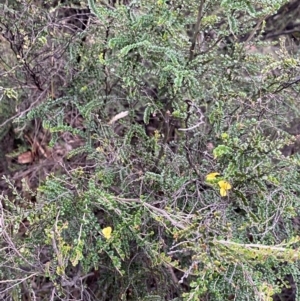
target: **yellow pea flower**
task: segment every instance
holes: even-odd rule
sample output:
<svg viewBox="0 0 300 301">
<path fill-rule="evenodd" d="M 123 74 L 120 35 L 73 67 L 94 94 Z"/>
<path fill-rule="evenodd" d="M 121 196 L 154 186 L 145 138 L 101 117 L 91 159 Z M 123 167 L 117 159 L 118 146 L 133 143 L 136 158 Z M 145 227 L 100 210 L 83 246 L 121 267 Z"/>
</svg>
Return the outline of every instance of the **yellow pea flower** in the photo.
<svg viewBox="0 0 300 301">
<path fill-rule="evenodd" d="M 206 177 L 206 181 L 211 181 L 215 180 L 218 175 L 220 175 L 220 173 L 216 172 L 212 172 L 214 173 L 209 173 Z"/>
<path fill-rule="evenodd" d="M 220 193 L 222 197 L 227 196 L 227 191 L 231 189 L 232 188 L 230 184 L 231 183 L 229 183 L 226 181 L 222 180 L 218 182 L 218 184 L 220 188 Z"/>
<path fill-rule="evenodd" d="M 103 236 L 107 239 L 109 239 L 111 237 L 112 229 L 111 227 L 107 227 L 102 230 Z"/>
</svg>

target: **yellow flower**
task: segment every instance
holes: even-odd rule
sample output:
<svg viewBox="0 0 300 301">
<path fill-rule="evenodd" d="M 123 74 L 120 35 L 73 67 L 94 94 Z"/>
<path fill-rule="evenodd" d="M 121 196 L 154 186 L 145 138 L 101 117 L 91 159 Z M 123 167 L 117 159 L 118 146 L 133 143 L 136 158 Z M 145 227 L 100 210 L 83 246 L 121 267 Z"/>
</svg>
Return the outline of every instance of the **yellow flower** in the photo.
<svg viewBox="0 0 300 301">
<path fill-rule="evenodd" d="M 230 184 L 231 183 L 229 183 L 226 181 L 222 180 L 218 182 L 218 184 L 220 187 L 220 193 L 222 197 L 227 195 L 227 191 L 231 189 L 232 188 Z"/>
<path fill-rule="evenodd" d="M 111 237 L 112 229 L 111 227 L 107 227 L 103 229 L 102 232 L 105 238 L 108 239 Z"/>
<path fill-rule="evenodd" d="M 227 133 L 223 133 L 222 132 L 221 137 L 223 140 L 227 140 L 229 136 Z"/>
<path fill-rule="evenodd" d="M 220 173 L 216 172 L 212 172 L 214 173 L 209 173 L 206 177 L 206 181 L 211 181 L 215 180 L 218 175 L 220 175 Z"/>
</svg>

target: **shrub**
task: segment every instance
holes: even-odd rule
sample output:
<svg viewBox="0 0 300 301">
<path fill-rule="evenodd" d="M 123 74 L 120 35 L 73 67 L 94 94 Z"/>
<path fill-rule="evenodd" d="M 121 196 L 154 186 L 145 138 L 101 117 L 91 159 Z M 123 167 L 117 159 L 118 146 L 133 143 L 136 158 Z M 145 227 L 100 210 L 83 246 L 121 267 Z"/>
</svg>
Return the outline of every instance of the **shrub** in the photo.
<svg viewBox="0 0 300 301">
<path fill-rule="evenodd" d="M 269 1 L 263 5 L 260 1 L 190 1 L 189 6 L 182 1 L 136 1 L 120 4 L 101 4 L 88 0 L 88 6 L 92 14 L 86 30 L 73 33 L 60 31 L 54 36 L 45 30 L 45 46 L 35 45 L 38 53 L 54 40 L 67 52 L 54 63 L 64 62 L 66 68 L 61 70 L 64 84 L 56 95 L 47 93 L 14 120 L 23 128 L 40 117 L 44 130 L 51 134 L 52 157 L 56 146 L 64 144 L 64 156 L 60 160 L 60 167 L 42 179 L 35 190 L 26 187 L 20 192 L 10 179 L 5 179 L 15 194 L 14 199 L 2 196 L 1 221 L 3 244 L 2 255 L 2 295 L 41 295 L 46 300 L 153 300 L 270 300 L 287 285 L 286 276 L 292 274 L 295 287 L 298 282 L 298 248 L 297 223 L 299 212 L 299 155 L 284 156 L 282 149 L 297 139 L 286 132 L 292 118 L 298 117 L 297 107 L 299 60 L 289 49 L 284 39 L 269 41 L 264 39 L 265 21 L 286 1 Z M 33 4 L 25 7 L 30 11 L 47 13 Z M 259 49 L 267 47 L 273 51 L 265 54 Z M 23 26 L 35 29 L 33 22 Z M 22 9 L 16 8 L 14 12 L 19 14 Z M 70 39 L 64 44 L 64 36 Z"/>
</svg>

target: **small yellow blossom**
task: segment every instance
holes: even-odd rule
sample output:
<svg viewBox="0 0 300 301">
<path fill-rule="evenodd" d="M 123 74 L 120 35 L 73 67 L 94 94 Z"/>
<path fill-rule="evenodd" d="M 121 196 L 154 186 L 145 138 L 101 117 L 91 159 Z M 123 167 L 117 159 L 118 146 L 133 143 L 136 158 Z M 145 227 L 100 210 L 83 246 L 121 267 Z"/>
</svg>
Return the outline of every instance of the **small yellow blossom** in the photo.
<svg viewBox="0 0 300 301">
<path fill-rule="evenodd" d="M 214 173 L 210 173 L 206 176 L 206 180 L 208 181 L 212 181 L 215 180 L 218 175 L 220 175 L 220 173 L 216 172 L 212 172 Z"/>
<path fill-rule="evenodd" d="M 221 137 L 223 140 L 227 140 L 229 136 L 227 133 L 223 133 L 222 132 Z"/>
<path fill-rule="evenodd" d="M 227 191 L 231 189 L 232 188 L 230 184 L 231 183 L 229 183 L 226 181 L 222 180 L 218 182 L 218 184 L 220 188 L 220 193 L 222 197 L 227 195 Z"/>
<path fill-rule="evenodd" d="M 111 227 L 107 227 L 102 230 L 103 236 L 107 239 L 109 239 L 111 237 L 112 229 Z"/>
</svg>

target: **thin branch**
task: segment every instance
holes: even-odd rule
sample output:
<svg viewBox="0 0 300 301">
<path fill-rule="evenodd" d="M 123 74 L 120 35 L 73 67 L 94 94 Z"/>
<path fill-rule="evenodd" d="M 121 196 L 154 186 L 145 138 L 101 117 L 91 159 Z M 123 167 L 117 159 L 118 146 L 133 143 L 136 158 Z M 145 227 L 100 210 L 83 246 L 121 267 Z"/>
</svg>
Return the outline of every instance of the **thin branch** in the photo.
<svg viewBox="0 0 300 301">
<path fill-rule="evenodd" d="M 189 131 L 194 129 L 198 127 L 202 124 L 204 124 L 204 121 L 200 121 L 200 122 L 193 126 L 189 128 L 180 128 L 177 130 L 182 131 Z"/>
<path fill-rule="evenodd" d="M 225 245 L 230 245 L 243 248 L 251 248 L 264 249 L 277 251 L 284 252 L 288 250 L 288 249 L 284 247 L 280 247 L 275 245 L 275 246 L 264 245 L 260 244 L 244 244 L 236 243 L 231 241 L 219 240 L 215 240 L 215 242 Z"/>
<path fill-rule="evenodd" d="M 195 48 L 197 37 L 200 31 L 200 26 L 203 15 L 203 8 L 205 1 L 206 0 L 201 0 L 198 10 L 197 21 L 196 23 L 194 32 L 192 42 L 190 49 L 189 61 L 192 61 L 194 57 L 195 53 Z"/>
</svg>

